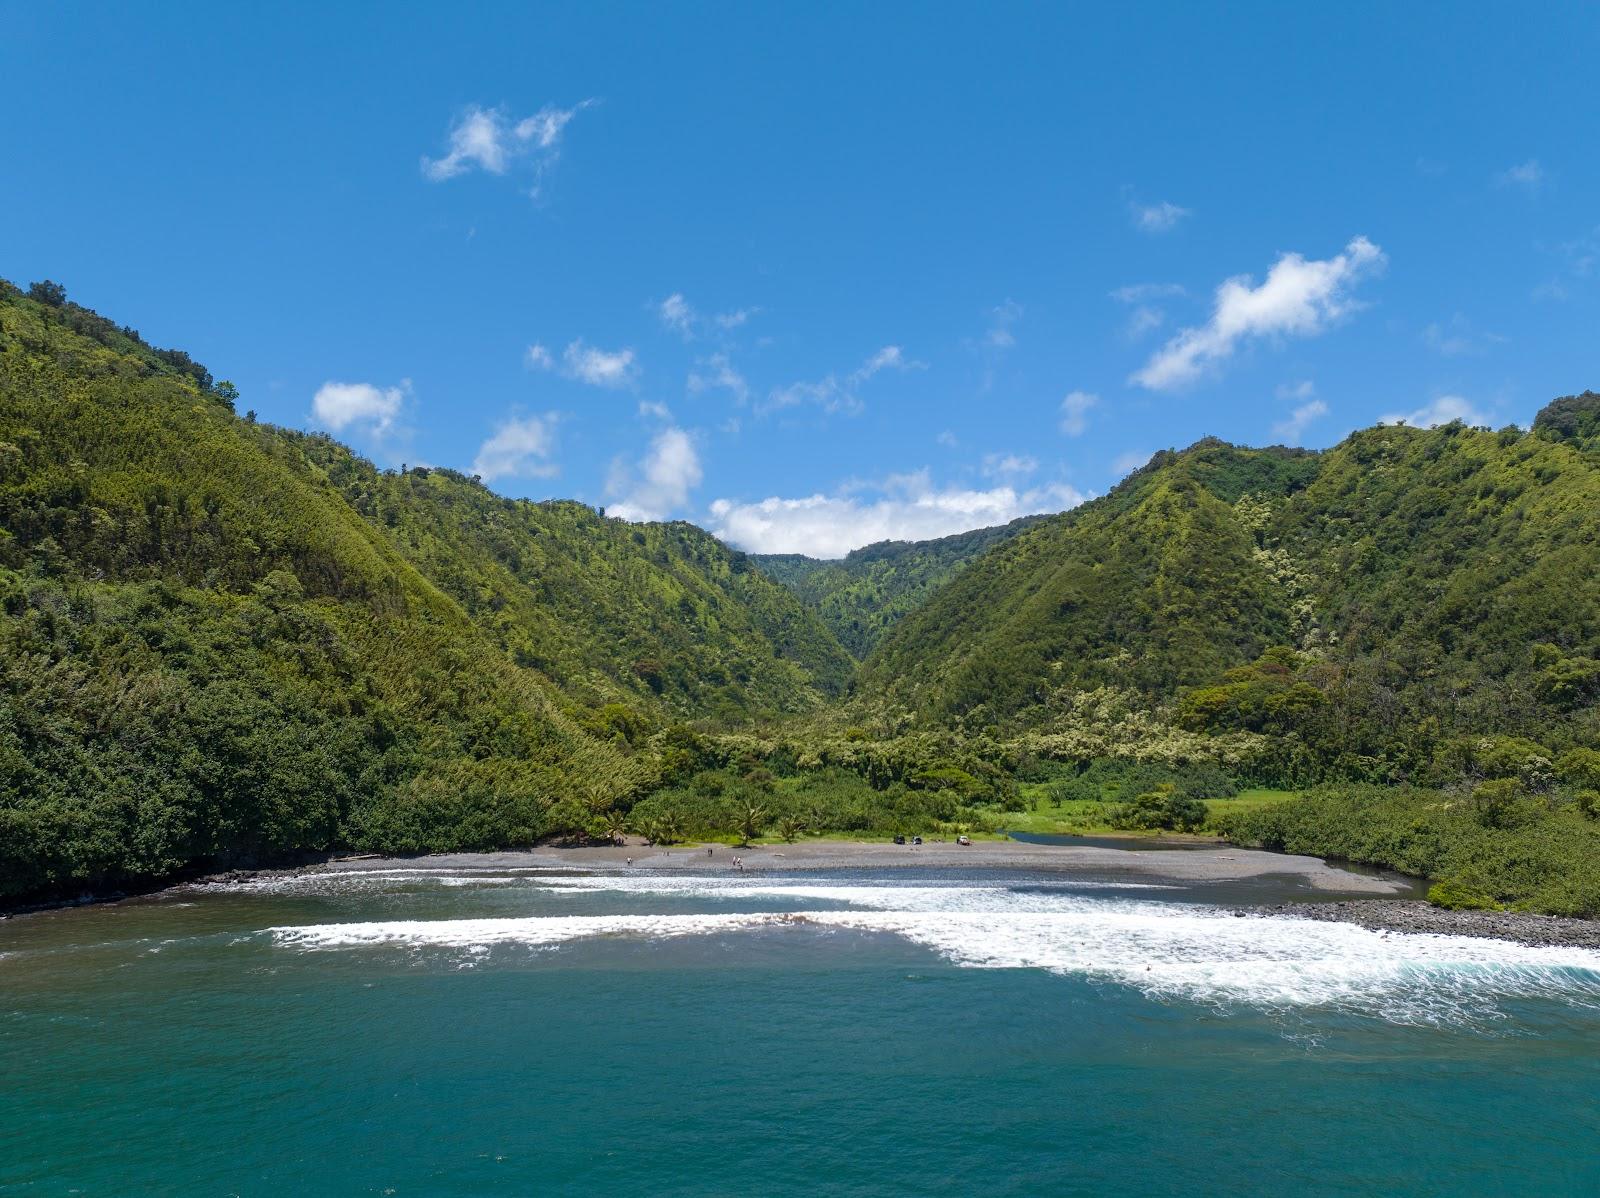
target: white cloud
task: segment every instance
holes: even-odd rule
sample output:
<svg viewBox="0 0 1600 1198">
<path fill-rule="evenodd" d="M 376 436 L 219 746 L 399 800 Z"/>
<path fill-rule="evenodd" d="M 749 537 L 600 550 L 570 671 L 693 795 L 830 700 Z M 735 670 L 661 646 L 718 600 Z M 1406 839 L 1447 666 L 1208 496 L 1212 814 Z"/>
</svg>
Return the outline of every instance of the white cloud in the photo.
<svg viewBox="0 0 1600 1198">
<path fill-rule="evenodd" d="M 1312 380 L 1307 379 L 1292 383 L 1281 384 L 1274 389 L 1276 397 L 1283 400 L 1307 400 L 1315 395 L 1315 386 Z"/>
<path fill-rule="evenodd" d="M 743 405 L 749 398 L 749 386 L 742 374 L 733 366 L 727 354 L 717 353 L 697 363 L 687 378 L 687 387 L 691 393 L 698 394 L 713 390 L 726 390 L 732 395 L 736 403 Z"/>
<path fill-rule="evenodd" d="M 1307 428 L 1314 422 L 1327 414 L 1329 410 L 1325 402 L 1319 399 L 1312 399 L 1294 408 L 1289 417 L 1273 425 L 1273 435 L 1288 443 L 1298 443 Z"/>
<path fill-rule="evenodd" d="M 409 380 L 403 380 L 400 386 L 383 388 L 367 383 L 324 382 L 313 397 L 313 416 L 321 426 L 332 432 L 342 432 L 348 428 L 354 428 L 374 438 L 382 438 L 393 431 L 409 387 Z"/>
<path fill-rule="evenodd" d="M 1087 427 L 1087 412 L 1100 403 L 1098 395 L 1076 390 L 1071 392 L 1062 400 L 1061 409 L 1060 431 L 1066 435 L 1075 437 L 1083 434 Z"/>
<path fill-rule="evenodd" d="M 840 558 L 854 548 L 884 540 L 927 540 L 973 529 L 1003 524 L 1022 515 L 1065 510 L 1090 497 L 1062 483 L 1020 491 L 1008 485 L 982 490 L 932 486 L 926 470 L 885 480 L 876 498 L 866 499 L 855 493 L 816 494 L 801 498 L 770 498 L 750 504 L 720 498 L 710 506 L 714 535 L 747 551 L 762 553 L 801 553 L 820 558 Z"/>
<path fill-rule="evenodd" d="M 689 493 L 702 482 L 703 470 L 692 437 L 680 427 L 671 427 L 657 434 L 635 471 L 620 463 L 614 465 L 607 492 L 618 498 L 607 509 L 607 514 L 631 521 L 654 521 L 663 519 L 686 504 Z"/>
<path fill-rule="evenodd" d="M 852 414 L 860 412 L 864 406 L 856 394 L 857 387 L 885 369 L 902 371 L 926 369 L 926 364 L 905 357 L 900 347 L 891 345 L 880 349 L 841 382 L 832 374 L 814 382 L 803 381 L 772 390 L 760 410 L 764 412 L 811 403 L 827 413 L 846 412 Z"/>
<path fill-rule="evenodd" d="M 955 434 L 950 430 L 942 430 L 935 438 L 936 443 L 947 448 L 955 448 L 959 446 L 959 441 Z"/>
<path fill-rule="evenodd" d="M 641 401 L 638 407 L 638 413 L 643 418 L 654 418 L 669 422 L 672 418 L 672 413 L 666 404 L 658 401 Z"/>
<path fill-rule="evenodd" d="M 980 470 L 985 477 L 1019 481 L 1036 473 L 1039 466 L 1038 460 L 1031 455 L 1005 454 L 991 453 L 985 455 Z"/>
<path fill-rule="evenodd" d="M 530 369 L 536 369 L 549 370 L 554 368 L 554 359 L 546 347 L 538 342 L 529 346 L 525 354 L 525 364 Z"/>
<path fill-rule="evenodd" d="M 1495 174 L 1495 185 L 1502 187 L 1513 186 L 1521 188 L 1531 193 L 1536 192 L 1541 188 L 1546 178 L 1545 170 L 1537 159 L 1530 159 Z"/>
<path fill-rule="evenodd" d="M 1152 305 L 1140 305 L 1132 311 L 1124 329 L 1124 336 L 1131 341 L 1135 341 L 1165 324 L 1165 311 Z"/>
<path fill-rule="evenodd" d="M 1133 375 L 1131 381 L 1150 390 L 1166 390 L 1190 383 L 1232 355 L 1238 344 L 1251 338 L 1316 335 L 1358 306 L 1348 292 L 1360 280 L 1382 269 L 1387 260 L 1381 249 L 1363 236 L 1357 236 L 1338 255 L 1326 260 L 1307 260 L 1294 252 L 1279 257 L 1260 286 L 1253 286 L 1250 276 L 1234 276 L 1217 287 L 1213 314 L 1206 326 L 1183 329 Z"/>
<path fill-rule="evenodd" d="M 674 293 L 661 302 L 658 308 L 658 315 L 664 325 L 686 339 L 692 338 L 696 314 L 685 298 L 681 293 Z"/>
<path fill-rule="evenodd" d="M 563 374 L 590 385 L 612 388 L 630 386 L 637 374 L 634 351 L 630 348 L 613 351 L 607 351 L 588 345 L 579 338 L 568 345 L 562 354 Z"/>
<path fill-rule="evenodd" d="M 1383 417 L 1381 423 L 1402 423 L 1418 428 L 1431 428 L 1458 420 L 1468 425 L 1488 425 L 1489 417 L 1475 408 L 1469 401 L 1459 396 L 1447 395 L 1437 398 L 1423 407 L 1407 414 L 1390 414 Z"/>
<path fill-rule="evenodd" d="M 758 312 L 758 308 L 739 309 L 727 312 L 704 316 L 690 304 L 682 293 L 673 293 L 657 306 L 657 314 L 664 325 L 681 336 L 686 341 L 693 340 L 701 329 L 709 326 L 724 332 L 740 327 Z"/>
<path fill-rule="evenodd" d="M 851 384 L 858 384 L 869 379 L 884 369 L 891 369 L 901 371 L 927 368 L 924 363 L 905 358 L 900 346 L 890 345 L 882 348 L 873 355 L 850 376 Z"/>
<path fill-rule="evenodd" d="M 739 327 L 746 323 L 759 309 L 751 308 L 749 309 L 740 309 L 714 315 L 712 320 L 720 329 L 729 330 Z"/>
<path fill-rule="evenodd" d="M 423 176 L 436 183 L 455 178 L 475 168 L 496 175 L 504 175 L 515 165 L 526 165 L 535 177 L 529 194 L 538 195 L 540 177 L 556 162 L 564 129 L 575 115 L 595 101 L 586 100 L 568 110 L 548 105 L 530 117 L 513 121 L 503 108 L 468 107 L 450 130 L 448 152 L 441 158 L 422 157 Z"/>
<path fill-rule="evenodd" d="M 560 468 L 548 460 L 554 448 L 554 429 L 557 418 L 553 413 L 542 417 L 534 416 L 508 419 L 496 425 L 494 434 L 482 443 L 472 465 L 472 472 L 486 482 L 503 477 L 544 478 L 557 474 Z"/>
<path fill-rule="evenodd" d="M 1131 217 L 1136 228 L 1143 232 L 1160 234 L 1171 231 L 1185 218 L 1191 214 L 1190 210 L 1168 202 L 1147 205 L 1135 203 L 1130 204 Z"/>
</svg>

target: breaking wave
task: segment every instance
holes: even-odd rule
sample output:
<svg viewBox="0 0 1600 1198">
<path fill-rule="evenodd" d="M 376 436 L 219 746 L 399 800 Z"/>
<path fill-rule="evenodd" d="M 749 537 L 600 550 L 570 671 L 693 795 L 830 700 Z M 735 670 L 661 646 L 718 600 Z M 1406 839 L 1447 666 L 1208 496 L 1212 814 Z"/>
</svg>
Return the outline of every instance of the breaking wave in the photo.
<svg viewBox="0 0 1600 1198">
<path fill-rule="evenodd" d="M 503 944 L 540 948 L 604 937 L 648 940 L 757 931 L 890 934 L 926 948 L 958 968 L 1035 970 L 1132 988 L 1154 1000 L 1273 1009 L 1331 1008 L 1408 1024 L 1445 1024 L 1494 1019 L 1506 1001 L 1543 998 L 1600 1010 L 1600 952 L 1439 935 L 1390 935 L 1351 925 L 1272 916 L 1238 916 L 1207 906 L 1088 896 L 1046 886 L 839 884 L 701 876 L 681 877 L 545 877 L 521 879 L 547 892 L 631 891 L 647 902 L 652 895 L 784 901 L 785 909 L 734 913 L 561 915 L 315 924 L 270 929 L 275 944 L 314 951 L 392 945 L 486 953 Z"/>
</svg>

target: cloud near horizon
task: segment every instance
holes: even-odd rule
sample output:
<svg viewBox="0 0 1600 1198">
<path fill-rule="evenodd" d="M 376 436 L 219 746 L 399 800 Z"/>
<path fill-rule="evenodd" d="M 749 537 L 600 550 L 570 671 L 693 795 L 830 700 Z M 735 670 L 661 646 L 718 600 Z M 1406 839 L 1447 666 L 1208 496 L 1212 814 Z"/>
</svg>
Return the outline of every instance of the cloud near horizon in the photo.
<svg viewBox="0 0 1600 1198">
<path fill-rule="evenodd" d="M 1247 274 L 1230 277 L 1217 288 L 1212 316 L 1204 326 L 1185 328 L 1163 346 L 1129 381 L 1150 390 L 1171 390 L 1196 381 L 1209 369 L 1220 368 L 1242 342 L 1269 337 L 1316 336 L 1359 306 L 1349 293 L 1358 282 L 1381 271 L 1388 261 L 1382 249 L 1362 235 L 1356 237 L 1338 254 L 1326 260 L 1308 260 L 1298 253 L 1282 254 L 1258 287 Z"/>
<path fill-rule="evenodd" d="M 878 497 L 866 500 L 857 493 L 816 494 L 799 498 L 771 497 L 751 504 L 720 498 L 709 506 L 714 536 L 752 553 L 798 553 L 825 559 L 841 558 L 854 548 L 887 540 L 925 540 L 1007 523 L 1021 516 L 1066 510 L 1092 497 L 1068 485 L 1057 483 L 1020 491 L 1009 484 L 982 491 L 958 487 L 934 487 L 926 470 L 889 478 L 878 489 Z"/>
<path fill-rule="evenodd" d="M 494 434 L 482 443 L 472 465 L 472 471 L 486 483 L 499 478 L 549 478 L 559 473 L 559 467 L 548 460 L 554 448 L 554 429 L 558 418 L 553 412 L 542 417 L 534 416 L 508 419 L 496 425 Z"/>
<path fill-rule="evenodd" d="M 1428 404 L 1410 413 L 1385 415 L 1379 422 L 1388 424 L 1403 423 L 1416 428 L 1432 428 L 1458 420 L 1470 426 L 1488 426 L 1489 416 L 1476 408 L 1465 398 L 1454 395 L 1443 395 Z"/>
<path fill-rule="evenodd" d="M 636 522 L 664 520 L 685 507 L 690 493 L 703 479 L 703 468 L 692 437 L 684 429 L 674 426 L 657 433 L 642 459 L 633 468 L 620 461 L 614 462 L 606 493 L 614 499 L 606 507 L 606 515 Z"/>
</svg>

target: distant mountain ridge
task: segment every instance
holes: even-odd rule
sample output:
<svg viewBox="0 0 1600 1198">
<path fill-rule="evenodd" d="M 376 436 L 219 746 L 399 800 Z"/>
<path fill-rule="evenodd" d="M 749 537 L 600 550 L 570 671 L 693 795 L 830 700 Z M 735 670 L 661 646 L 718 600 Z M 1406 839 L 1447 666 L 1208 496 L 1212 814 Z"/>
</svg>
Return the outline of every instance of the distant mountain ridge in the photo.
<svg viewBox="0 0 1600 1198">
<path fill-rule="evenodd" d="M 787 586 L 808 609 L 812 610 L 856 658 L 864 658 L 894 623 L 921 604 L 932 593 L 983 552 L 1019 534 L 1046 517 L 1026 516 L 1002 525 L 920 542 L 884 541 L 864 546 L 835 561 L 794 554 L 750 555 L 763 572 Z"/>
</svg>

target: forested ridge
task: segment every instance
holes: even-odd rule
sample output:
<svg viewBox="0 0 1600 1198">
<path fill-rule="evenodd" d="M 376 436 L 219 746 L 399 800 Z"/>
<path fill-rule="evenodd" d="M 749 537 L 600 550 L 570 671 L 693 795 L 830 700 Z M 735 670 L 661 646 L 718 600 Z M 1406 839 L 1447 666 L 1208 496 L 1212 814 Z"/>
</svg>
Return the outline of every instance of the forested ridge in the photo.
<svg viewBox="0 0 1600 1198">
<path fill-rule="evenodd" d="M 637 750 L 647 730 L 679 716 L 736 718 L 812 708 L 847 685 L 850 658 L 808 611 L 734 552 L 689 525 L 629 526 L 573 504 L 515 504 L 450 471 L 379 472 L 328 439 L 260 425 L 233 412 L 236 392 L 180 352 L 159 351 L 44 284 L 25 294 L 7 284 L 0 302 L 0 894 L 165 875 L 195 863 L 244 863 L 339 846 L 395 851 L 496 846 L 594 826 L 656 781 L 652 757 Z"/>
<path fill-rule="evenodd" d="M 46 285 L 0 290 L 0 896 L 111 888 L 198 869 L 343 849 L 401 852 L 482 848 L 637 832 L 663 843 L 698 836 L 987 832 L 1051 810 L 1083 810 L 1119 829 L 1222 827 L 1238 840 L 1386 863 L 1448 881 L 1458 897 L 1595 915 L 1600 901 L 1600 394 L 1554 400 L 1529 428 L 1366 428 L 1327 451 L 1240 448 L 1214 440 L 1159 454 L 1108 494 L 1069 512 L 924 543 L 871 545 L 838 562 L 742 555 L 688 523 L 629 525 L 578 503 L 509 501 L 451 469 L 380 470 L 329 437 L 257 424 L 235 389 L 180 350 L 160 350 Z M 1303 792 L 1303 798 L 1221 812 L 1241 786 Z"/>
<path fill-rule="evenodd" d="M 893 624 L 916 608 L 953 575 L 990 548 L 1014 536 L 1046 517 L 1027 515 L 1002 526 L 980 529 L 922 542 L 886 541 L 864 546 L 837 560 L 822 560 L 796 554 L 751 555 L 761 570 L 793 591 L 858 659 L 866 657 Z"/>
</svg>

